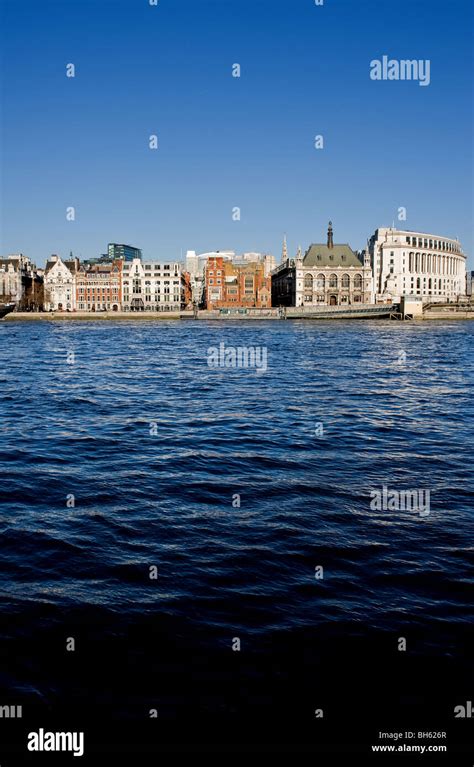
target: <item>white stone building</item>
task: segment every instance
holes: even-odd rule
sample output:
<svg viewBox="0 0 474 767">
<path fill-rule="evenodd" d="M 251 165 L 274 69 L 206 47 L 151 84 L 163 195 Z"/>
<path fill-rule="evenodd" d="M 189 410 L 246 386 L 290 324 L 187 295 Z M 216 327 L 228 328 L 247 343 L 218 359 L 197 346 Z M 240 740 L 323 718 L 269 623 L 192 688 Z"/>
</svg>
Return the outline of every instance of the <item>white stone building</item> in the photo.
<svg viewBox="0 0 474 767">
<path fill-rule="evenodd" d="M 185 268 L 190 276 L 190 284 L 193 304 L 199 306 L 202 302 L 204 294 L 204 273 L 205 261 L 192 250 L 187 250 L 185 258 Z"/>
<path fill-rule="evenodd" d="M 300 247 L 294 260 L 288 257 L 286 239 L 284 240 L 281 264 L 272 271 L 272 306 L 291 306 L 300 307 L 349 305 L 374 303 L 372 270 L 367 252 L 357 253 L 347 244 L 334 244 L 332 224 L 329 222 L 327 242 L 311 244 L 303 258 Z"/>
<path fill-rule="evenodd" d="M 35 283 L 38 277 L 38 271 L 34 263 L 32 263 L 30 258 L 20 253 L 8 255 L 7 258 L 0 258 L 0 302 L 5 303 L 14 303 L 18 306 L 22 306 L 28 301 L 32 300 L 30 293 L 29 288 L 35 287 Z"/>
<path fill-rule="evenodd" d="M 56 310 L 59 311 L 76 311 L 76 275 L 79 269 L 79 259 L 73 258 L 63 261 L 58 255 L 52 255 L 47 262 L 44 273 L 44 307 L 46 311 Z"/>
<path fill-rule="evenodd" d="M 130 262 L 124 262 L 122 272 L 122 311 L 178 311 L 184 309 L 188 301 L 187 290 L 186 273 L 179 262 L 171 262 L 167 263 L 144 261 L 137 258 Z"/>
<path fill-rule="evenodd" d="M 401 297 L 409 295 L 420 296 L 424 303 L 454 301 L 459 297 L 464 296 L 466 291 L 466 258 L 458 240 L 438 235 L 379 227 L 369 241 L 369 249 L 374 276 L 375 293 L 377 302 L 399 301 Z"/>
</svg>

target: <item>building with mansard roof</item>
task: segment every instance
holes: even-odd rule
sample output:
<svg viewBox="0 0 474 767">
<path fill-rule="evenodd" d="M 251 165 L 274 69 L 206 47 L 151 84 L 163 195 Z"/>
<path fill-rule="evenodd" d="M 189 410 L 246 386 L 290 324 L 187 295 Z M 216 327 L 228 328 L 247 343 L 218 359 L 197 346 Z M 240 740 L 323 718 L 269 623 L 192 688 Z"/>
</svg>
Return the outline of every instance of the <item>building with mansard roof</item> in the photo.
<svg viewBox="0 0 474 767">
<path fill-rule="evenodd" d="M 373 277 L 368 251 L 359 254 L 347 244 L 334 244 L 332 222 L 329 223 L 326 243 L 311 244 L 303 257 L 300 247 L 295 259 L 288 257 L 286 235 L 284 239 L 281 264 L 272 273 L 272 306 L 293 306 L 300 307 L 365 304 L 374 302 Z"/>
</svg>

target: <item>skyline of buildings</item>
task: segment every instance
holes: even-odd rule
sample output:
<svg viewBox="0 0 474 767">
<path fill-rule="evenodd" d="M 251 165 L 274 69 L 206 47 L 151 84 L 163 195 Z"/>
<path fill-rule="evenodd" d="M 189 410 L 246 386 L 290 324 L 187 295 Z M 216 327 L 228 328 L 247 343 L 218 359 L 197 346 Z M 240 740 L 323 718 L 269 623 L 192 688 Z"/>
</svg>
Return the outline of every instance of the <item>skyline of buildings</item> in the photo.
<svg viewBox="0 0 474 767">
<path fill-rule="evenodd" d="M 458 240 L 434 234 L 380 227 L 368 238 L 365 250 L 356 251 L 347 243 L 335 243 L 332 221 L 328 225 L 326 242 L 311 243 L 303 254 L 300 245 L 294 257 L 290 254 L 285 234 L 279 265 L 271 253 L 216 251 L 201 254 L 188 250 L 184 260 L 163 262 L 144 258 L 141 249 L 134 246 L 109 243 L 107 256 L 81 261 L 71 253 L 65 260 L 56 254 L 49 258 L 44 269 L 39 269 L 22 253 L 0 259 L 0 301 L 33 310 L 43 308 L 47 311 L 176 311 L 199 307 L 207 309 L 333 306 L 358 304 L 399 303 L 403 296 L 413 296 L 424 302 L 451 302 L 472 293 L 472 278 L 466 267 L 466 257 Z"/>
</svg>

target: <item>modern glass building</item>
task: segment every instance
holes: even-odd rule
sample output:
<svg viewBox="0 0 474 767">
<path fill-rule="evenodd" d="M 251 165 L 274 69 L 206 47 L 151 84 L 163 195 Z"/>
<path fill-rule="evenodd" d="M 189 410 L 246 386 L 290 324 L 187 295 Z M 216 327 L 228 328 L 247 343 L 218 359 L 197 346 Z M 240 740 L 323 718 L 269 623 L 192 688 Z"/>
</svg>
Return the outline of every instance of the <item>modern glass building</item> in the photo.
<svg viewBox="0 0 474 767">
<path fill-rule="evenodd" d="M 120 259 L 126 262 L 131 262 L 134 258 L 142 259 L 142 251 L 139 249 L 129 245 L 113 243 L 108 243 L 108 257 L 111 262 L 116 259 Z"/>
</svg>

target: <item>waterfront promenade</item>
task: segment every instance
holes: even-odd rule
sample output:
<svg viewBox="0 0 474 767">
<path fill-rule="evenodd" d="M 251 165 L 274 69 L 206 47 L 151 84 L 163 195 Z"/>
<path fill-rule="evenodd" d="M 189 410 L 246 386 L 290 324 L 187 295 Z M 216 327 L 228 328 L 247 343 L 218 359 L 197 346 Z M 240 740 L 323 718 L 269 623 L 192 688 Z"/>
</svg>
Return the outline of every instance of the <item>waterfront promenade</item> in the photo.
<svg viewBox="0 0 474 767">
<path fill-rule="evenodd" d="M 275 320 L 284 319 L 288 320 L 305 319 L 311 320 L 352 319 L 399 319 L 399 307 L 395 305 L 364 305 L 359 306 L 319 307 L 295 307 L 259 309 L 211 310 L 162 312 L 13 312 L 2 318 L 8 322 L 35 321 L 151 321 L 189 320 Z M 474 303 L 467 304 L 445 304 L 433 305 L 424 310 L 423 314 L 414 320 L 451 320 L 474 319 Z"/>
</svg>

